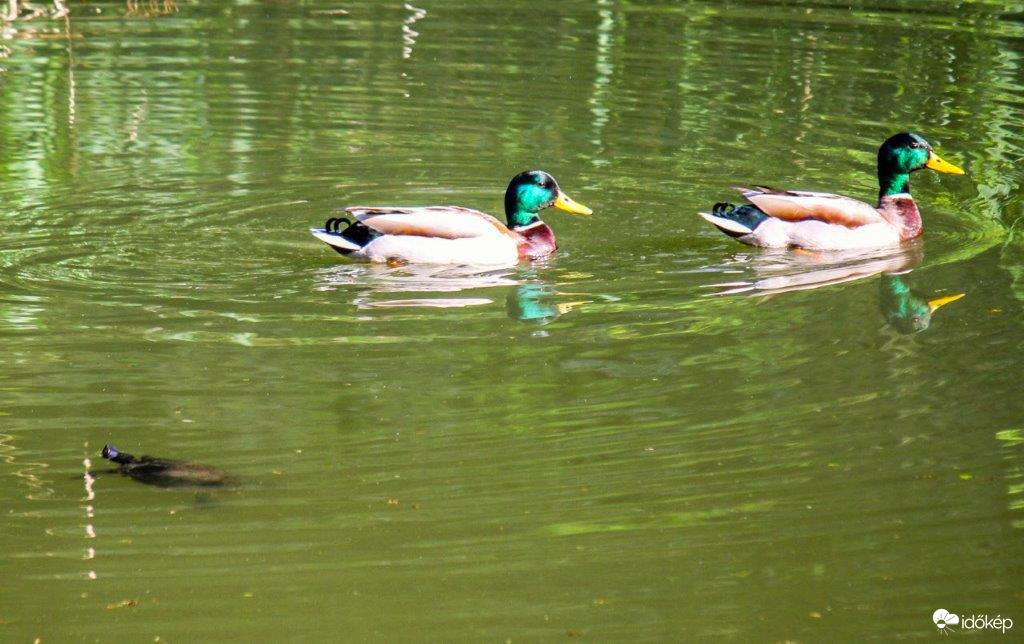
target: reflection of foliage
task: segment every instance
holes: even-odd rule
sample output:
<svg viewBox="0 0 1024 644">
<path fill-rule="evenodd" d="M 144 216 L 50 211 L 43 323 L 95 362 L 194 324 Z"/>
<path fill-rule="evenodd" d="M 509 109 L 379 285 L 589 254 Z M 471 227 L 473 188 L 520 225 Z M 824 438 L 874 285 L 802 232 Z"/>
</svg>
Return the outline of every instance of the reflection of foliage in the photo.
<svg viewBox="0 0 1024 644">
<path fill-rule="evenodd" d="M 1000 252 L 1000 266 L 1012 276 L 1011 292 L 1018 300 L 1024 302 L 1024 232 L 1021 219 L 1017 219 L 1014 224 Z"/>
<path fill-rule="evenodd" d="M 632 158 L 636 146 L 643 146 L 645 165 L 668 177 L 698 177 L 711 168 L 739 179 L 767 180 L 762 149 L 795 166 L 794 187 L 843 189 L 869 197 L 875 192 L 871 157 L 876 144 L 897 128 L 918 127 L 958 160 L 958 142 L 982 141 L 968 167 L 982 192 L 972 212 L 962 186 L 959 201 L 938 202 L 943 209 L 967 211 L 967 220 L 998 217 L 1000 199 L 1018 185 L 1012 162 L 1020 140 L 1012 89 L 1019 73 L 1017 56 L 1001 43 L 1022 34 L 1016 23 L 1002 19 L 1000 6 L 971 1 L 945 11 L 939 6 L 922 13 L 914 3 L 857 2 L 849 12 L 801 1 L 779 9 L 778 21 L 788 21 L 793 36 L 785 45 L 759 48 L 759 64 L 731 64 L 723 74 L 724 59 L 749 39 L 749 19 L 763 10 L 748 4 L 674 7 L 666 3 L 603 2 L 571 20 L 581 35 L 598 30 L 600 43 L 583 36 L 561 42 L 559 56 L 549 56 L 551 39 L 564 24 L 521 17 L 505 26 L 499 37 L 516 46 L 490 48 L 486 62 L 479 59 L 479 47 L 463 46 L 431 50 L 432 65 L 411 81 L 400 57 L 401 33 L 388 43 L 387 33 L 409 16 L 376 4 L 350 9 L 348 19 L 326 14 L 318 2 L 189 5 L 198 32 L 180 36 L 189 42 L 189 72 L 175 78 L 140 72 L 139 61 L 118 48 L 80 52 L 95 74 L 78 79 L 80 105 L 102 95 L 109 108 L 84 140 L 97 141 L 114 121 L 126 122 L 144 94 L 153 97 L 163 112 L 196 114 L 196 118 L 167 124 L 159 140 L 194 171 L 236 173 L 247 157 L 238 154 L 255 134 L 278 136 L 277 153 L 288 155 L 312 145 L 334 146 L 340 155 L 395 144 L 408 148 L 408 139 L 429 135 L 434 142 L 430 163 L 442 171 L 472 154 L 482 154 L 479 165 L 516 165 L 565 148 L 605 166 Z M 593 106 L 567 99 L 561 107 L 523 99 L 518 81 L 533 62 L 542 62 L 551 77 L 582 79 L 599 94 Z M 486 119 L 488 127 L 450 127 L 446 118 L 428 111 L 411 116 L 404 98 L 441 107 L 452 104 L 454 86 L 472 89 L 458 98 Z M 465 28 L 439 20 L 422 26 L 419 47 L 436 47 L 440 29 L 453 42 L 473 43 Z M 127 15 L 161 15 L 178 9 L 172 0 L 126 0 Z M 207 64 L 235 60 L 232 95 L 223 95 L 215 81 L 220 70 Z M 210 140 L 210 118 L 237 124 L 234 141 Z M 334 129 L 306 128 L 313 104 Z M 639 118 L 638 95 L 658 110 L 659 119 Z M 630 186 L 639 180 L 628 173 L 609 173 L 605 181 Z M 707 153 L 712 144 L 736 146 L 737 154 L 728 158 Z M 659 74 L 647 73 L 647 52 L 658 52 Z M 220 147 L 232 151 L 232 161 L 211 164 Z M 848 70 L 900 69 L 900 74 L 842 73 Z M 218 16 L 217 38 L 210 37 L 203 22 Z M 311 35 L 323 30 L 333 35 L 330 48 Z M 242 64 L 270 57 L 289 65 Z M 39 54 L 59 57 L 59 49 L 39 46 Z M 273 92 L 273 108 L 258 97 Z M 843 105 L 843 121 L 836 121 L 835 105 Z M 367 123 L 391 123 L 386 133 Z M 26 88 L 26 101 L 41 87 Z M 891 47 L 898 39 L 915 47 Z M 843 47 L 834 45 L 840 27 Z M 791 167 L 774 179 L 793 175 Z"/>
<path fill-rule="evenodd" d="M 142 3 L 137 0 L 126 0 L 126 6 L 125 15 L 129 17 L 151 17 L 167 15 L 178 11 L 178 8 L 174 0 L 145 0 Z"/>
<path fill-rule="evenodd" d="M 10 22 L 16 20 L 29 20 L 43 16 L 47 16 L 54 19 L 64 17 L 68 14 L 68 10 L 64 0 L 52 0 L 51 4 L 45 8 L 28 2 L 27 0 L 7 0 L 7 5 L 0 19 Z"/>
<path fill-rule="evenodd" d="M 46 17 L 54 19 L 69 16 L 69 10 L 64 0 L 51 0 L 51 4 L 45 7 L 30 3 L 25 0 L 6 0 L 6 6 L 0 16 L 0 20 L 11 22 L 17 20 L 30 20 L 35 18 Z M 177 12 L 178 8 L 175 0 L 126 0 L 125 17 L 153 17 L 166 15 Z"/>
</svg>

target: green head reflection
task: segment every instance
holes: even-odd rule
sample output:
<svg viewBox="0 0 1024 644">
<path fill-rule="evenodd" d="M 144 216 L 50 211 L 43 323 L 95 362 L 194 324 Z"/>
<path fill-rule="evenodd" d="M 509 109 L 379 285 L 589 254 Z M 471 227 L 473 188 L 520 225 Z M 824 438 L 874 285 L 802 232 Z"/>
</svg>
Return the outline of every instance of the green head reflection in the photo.
<svg viewBox="0 0 1024 644">
<path fill-rule="evenodd" d="M 928 300 L 913 292 L 904 275 L 882 274 L 880 285 L 880 304 L 887 323 L 901 333 L 909 335 L 929 329 L 933 313 L 943 306 L 962 298 L 965 294 L 957 294 Z"/>
</svg>

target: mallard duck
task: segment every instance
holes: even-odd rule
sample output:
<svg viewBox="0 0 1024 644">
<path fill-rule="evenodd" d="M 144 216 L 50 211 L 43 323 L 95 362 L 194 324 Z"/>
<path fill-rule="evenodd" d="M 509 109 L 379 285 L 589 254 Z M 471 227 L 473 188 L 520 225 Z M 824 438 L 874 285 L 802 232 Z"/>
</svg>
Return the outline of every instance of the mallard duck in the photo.
<svg viewBox="0 0 1024 644">
<path fill-rule="evenodd" d="M 521 259 L 535 259 L 549 255 L 557 249 L 554 233 L 538 216 L 539 211 L 551 206 L 576 215 L 590 215 L 593 211 L 564 195 L 553 177 L 546 172 L 535 170 L 520 173 L 511 180 L 504 198 L 507 226 L 489 214 L 458 206 L 400 207 L 349 207 L 344 210 L 355 219 L 330 218 L 323 229 L 311 229 L 312 234 L 345 256 L 377 262 L 476 265 L 513 265 Z"/>
<path fill-rule="evenodd" d="M 939 158 L 927 141 L 913 133 L 900 133 L 889 138 L 879 148 L 877 165 L 879 195 L 877 208 L 848 197 L 826 193 L 777 190 L 761 186 L 735 188 L 751 203 L 738 206 L 728 203 L 717 203 L 711 213 L 698 213 L 726 234 L 750 245 L 769 247 L 799 247 L 812 250 L 835 250 L 894 246 L 923 234 L 923 228 L 920 213 L 910 193 L 910 173 L 925 168 L 948 174 L 965 174 L 962 169 Z"/>
<path fill-rule="evenodd" d="M 162 487 L 185 486 L 223 486 L 229 481 L 225 472 L 211 466 L 175 460 L 161 459 L 148 456 L 137 457 L 120 451 L 115 446 L 106 444 L 101 453 L 104 458 L 118 464 L 120 473 L 141 482 Z"/>
</svg>

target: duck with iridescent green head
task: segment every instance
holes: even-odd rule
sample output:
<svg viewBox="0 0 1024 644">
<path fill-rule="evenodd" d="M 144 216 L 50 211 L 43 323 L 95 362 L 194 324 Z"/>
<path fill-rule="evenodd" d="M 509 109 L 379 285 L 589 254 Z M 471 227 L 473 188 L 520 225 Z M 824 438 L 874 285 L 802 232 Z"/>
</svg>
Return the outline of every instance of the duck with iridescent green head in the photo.
<svg viewBox="0 0 1024 644">
<path fill-rule="evenodd" d="M 728 203 L 717 203 L 710 213 L 698 213 L 726 234 L 746 244 L 768 247 L 797 247 L 813 250 L 837 250 L 896 246 L 922 234 L 923 227 L 920 213 L 910 193 L 910 173 L 926 168 L 948 174 L 965 174 L 962 169 L 941 159 L 921 136 L 910 133 L 900 133 L 889 138 L 879 148 L 877 162 L 879 197 L 876 207 L 848 197 L 827 193 L 777 190 L 761 186 L 736 188 L 751 203 L 738 206 Z"/>
<path fill-rule="evenodd" d="M 505 193 L 504 201 L 507 225 L 488 214 L 459 206 L 396 207 L 351 207 L 344 209 L 355 221 L 342 218 L 328 219 L 324 229 L 311 229 L 312 234 L 341 254 L 353 258 L 385 263 L 416 263 L 494 266 L 510 266 L 523 259 L 537 259 L 553 253 L 557 248 L 554 233 L 539 217 L 539 212 L 551 206 L 575 215 L 590 215 L 593 211 L 563 194 L 554 178 L 545 171 L 525 171 L 513 177 Z"/>
</svg>

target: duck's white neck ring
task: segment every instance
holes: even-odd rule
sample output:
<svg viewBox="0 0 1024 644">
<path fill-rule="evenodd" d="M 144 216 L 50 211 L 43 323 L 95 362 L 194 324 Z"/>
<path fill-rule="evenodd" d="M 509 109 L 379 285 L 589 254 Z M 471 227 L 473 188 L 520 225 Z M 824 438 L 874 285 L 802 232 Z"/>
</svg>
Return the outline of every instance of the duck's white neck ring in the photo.
<svg viewBox="0 0 1024 644">
<path fill-rule="evenodd" d="M 537 221 L 532 223 L 525 226 L 514 227 L 513 230 L 518 231 L 526 231 L 540 226 L 545 225 L 543 221 L 538 219 Z"/>
</svg>

